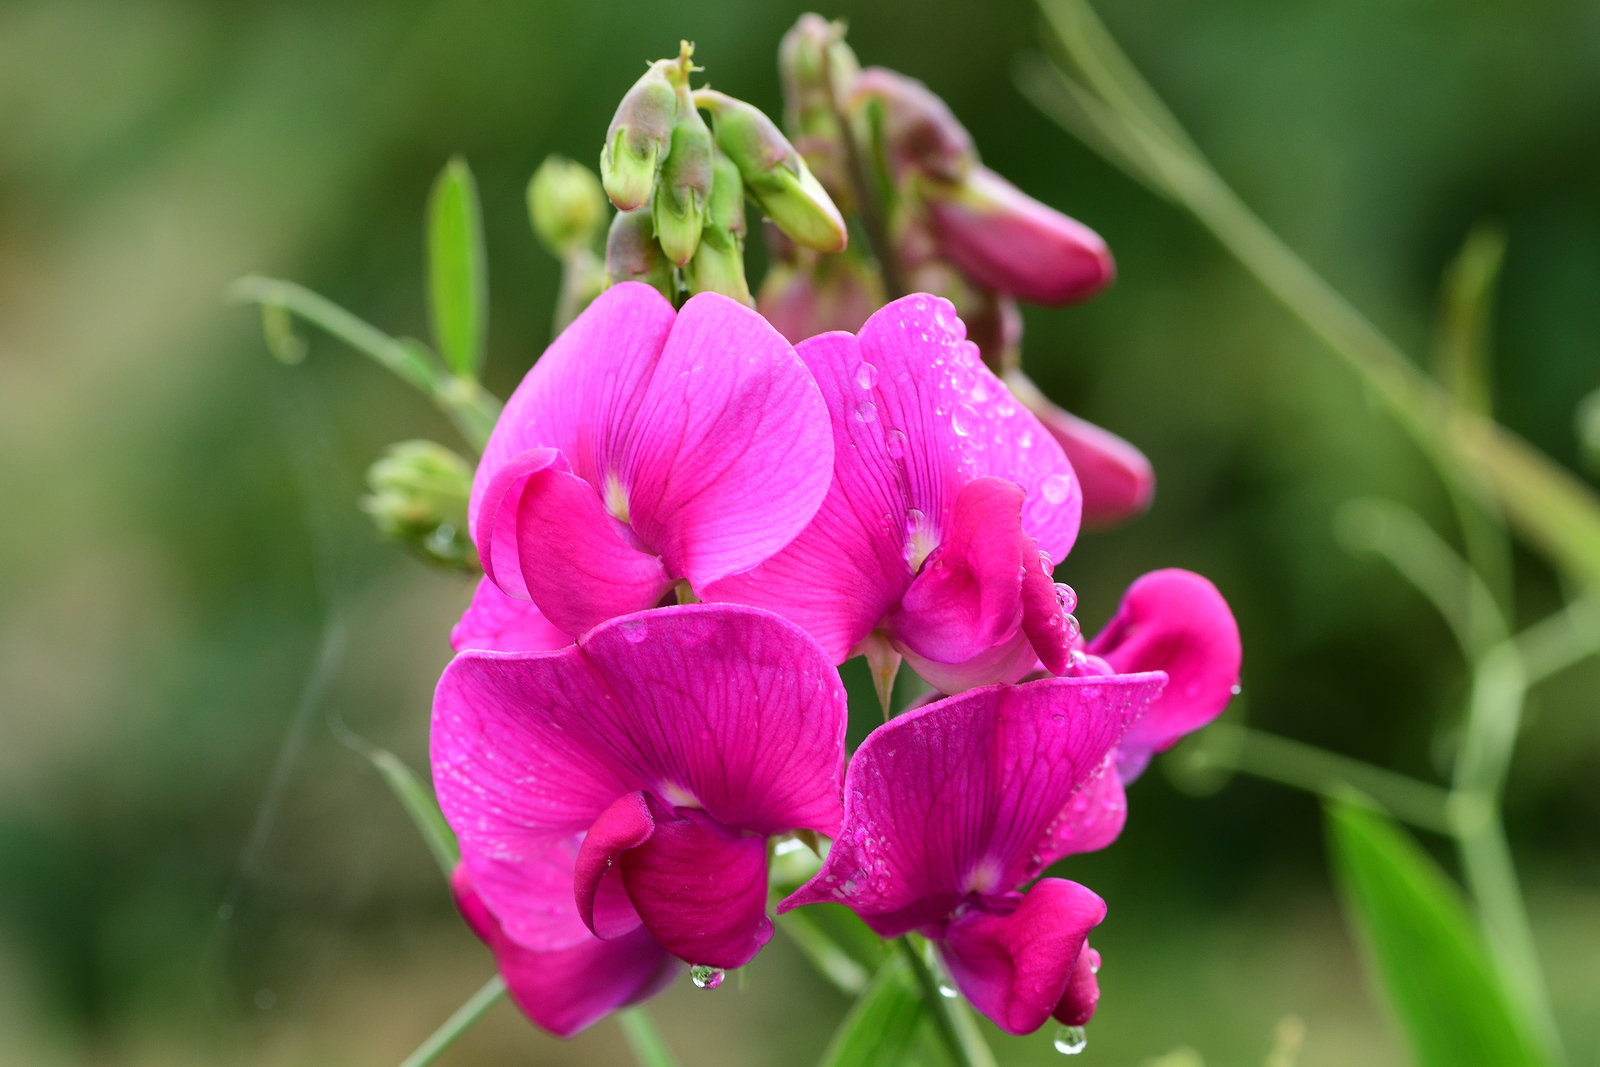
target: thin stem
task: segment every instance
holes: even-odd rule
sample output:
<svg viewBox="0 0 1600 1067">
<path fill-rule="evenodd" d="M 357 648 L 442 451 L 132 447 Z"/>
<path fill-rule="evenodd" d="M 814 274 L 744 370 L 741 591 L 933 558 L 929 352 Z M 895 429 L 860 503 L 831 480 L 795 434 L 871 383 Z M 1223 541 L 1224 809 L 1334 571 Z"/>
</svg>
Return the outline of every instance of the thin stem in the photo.
<svg viewBox="0 0 1600 1067">
<path fill-rule="evenodd" d="M 483 1017 L 485 1013 L 505 995 L 507 988 L 503 978 L 497 973 L 402 1063 L 400 1067 L 426 1067 L 431 1064 L 463 1033 Z"/>
<path fill-rule="evenodd" d="M 1586 596 L 1575 601 L 1560 611 L 1525 629 L 1516 639 L 1529 685 L 1536 684 L 1600 651 L 1600 605 Z"/>
<path fill-rule="evenodd" d="M 831 48 L 822 49 L 822 80 L 827 93 L 829 107 L 839 128 L 852 188 L 873 255 L 877 262 L 887 298 L 891 301 L 905 295 L 906 291 L 891 241 L 882 206 L 878 200 L 877 187 L 868 168 L 867 157 L 856 141 L 854 126 L 837 95 L 833 78 Z"/>
<path fill-rule="evenodd" d="M 923 941 L 908 935 L 895 940 L 896 944 L 904 955 L 917 981 L 926 1008 L 933 1020 L 937 1031 L 956 1067 L 997 1067 L 993 1056 L 970 1018 L 963 1018 L 964 1013 L 954 998 L 946 998 L 940 990 L 940 984 L 923 953 Z"/>
<path fill-rule="evenodd" d="M 639 1067 L 678 1067 L 677 1062 L 656 1026 L 652 1017 L 643 1006 L 635 1006 L 618 1012 L 616 1018 L 633 1053 Z"/>
<path fill-rule="evenodd" d="M 859 995 L 870 979 L 866 969 L 840 947 L 803 912 L 797 910 L 776 916 L 775 925 L 792 940 L 815 969 L 841 992 L 851 996 Z"/>
</svg>

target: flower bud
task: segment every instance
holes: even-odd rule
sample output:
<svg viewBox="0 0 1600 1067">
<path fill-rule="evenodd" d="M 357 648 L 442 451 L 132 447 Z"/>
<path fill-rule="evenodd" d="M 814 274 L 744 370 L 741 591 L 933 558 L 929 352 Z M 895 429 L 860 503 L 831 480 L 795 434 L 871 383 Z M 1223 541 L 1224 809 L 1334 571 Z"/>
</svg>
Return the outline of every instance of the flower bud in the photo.
<svg viewBox="0 0 1600 1067">
<path fill-rule="evenodd" d="M 678 59 L 655 62 L 624 96 L 611 122 L 601 156 L 600 171 L 604 189 L 615 206 L 622 211 L 633 210 L 649 202 L 658 166 L 667 157 L 678 108 L 677 93 L 667 71 L 680 65 Z"/>
<path fill-rule="evenodd" d="M 1030 197 L 989 169 L 975 165 L 962 182 L 928 181 L 921 182 L 923 196 L 931 212 L 941 253 L 982 286 L 1036 304 L 1054 306 L 1085 300 L 1105 288 L 1115 276 L 1114 262 L 1104 241 L 1093 230 Z"/>
<path fill-rule="evenodd" d="M 695 104 L 711 112 L 717 145 L 737 166 L 749 191 L 769 218 L 788 236 L 802 246 L 825 252 L 839 252 L 847 246 L 848 233 L 837 206 L 775 124 L 758 108 L 715 91 L 702 89 L 695 94 Z"/>
<path fill-rule="evenodd" d="M 564 259 L 575 250 L 593 247 L 606 221 L 605 197 L 599 182 L 586 166 L 557 155 L 547 157 L 534 174 L 527 188 L 528 207 L 536 235 L 551 255 Z"/>
<path fill-rule="evenodd" d="M 1073 415 L 1054 405 L 1020 369 L 1011 369 L 1003 377 L 1015 398 L 1033 413 L 1061 446 L 1080 481 L 1083 497 L 1082 521 L 1085 527 L 1110 527 L 1145 512 L 1151 504 L 1156 480 L 1149 461 L 1138 448 L 1113 433 Z"/>
<path fill-rule="evenodd" d="M 684 266 L 690 261 L 700 240 L 713 181 L 711 133 L 690 97 L 686 72 L 677 88 L 678 116 L 671 133 L 671 149 L 661 168 L 651 203 L 656 237 L 668 259 L 678 266 Z"/>
<path fill-rule="evenodd" d="M 856 332 L 886 300 L 879 276 L 853 254 L 822 256 L 809 250 L 800 250 L 793 262 L 775 262 L 762 283 L 756 309 L 792 344 L 822 333 L 837 330 Z"/>
<path fill-rule="evenodd" d="M 367 480 L 372 493 L 359 502 L 385 538 L 404 544 L 433 563 L 474 572 L 480 567 L 477 552 L 467 528 L 467 510 L 473 475 L 472 465 L 455 453 L 431 441 L 415 440 L 395 444 L 368 469 Z"/>
<path fill-rule="evenodd" d="M 607 240 L 605 266 L 607 287 L 626 281 L 641 281 L 654 287 L 670 301 L 675 301 L 677 289 L 673 268 L 656 240 L 651 211 L 645 207 L 637 210 L 618 212 L 612 221 Z"/>
<path fill-rule="evenodd" d="M 684 279 L 690 293 L 715 292 L 734 298 L 748 305 L 752 303 L 744 268 L 744 246 L 746 231 L 744 186 L 739 170 L 722 151 L 713 149 L 713 186 L 707 206 L 705 223 L 694 257 L 684 269 Z"/>
<path fill-rule="evenodd" d="M 976 151 L 970 135 L 942 100 L 921 82 L 885 68 L 874 67 L 863 71 L 855 83 L 851 99 L 852 111 L 869 98 L 881 100 L 885 109 L 885 138 L 896 163 L 946 181 L 960 181 L 977 161 Z"/>
<path fill-rule="evenodd" d="M 779 68 L 785 103 L 785 122 L 792 134 L 811 135 L 837 140 L 841 134 L 834 108 L 835 100 L 842 102 L 848 99 L 860 70 L 856 56 L 844 41 L 843 22 L 830 22 L 815 13 L 807 13 L 783 36 L 779 49 Z"/>
</svg>

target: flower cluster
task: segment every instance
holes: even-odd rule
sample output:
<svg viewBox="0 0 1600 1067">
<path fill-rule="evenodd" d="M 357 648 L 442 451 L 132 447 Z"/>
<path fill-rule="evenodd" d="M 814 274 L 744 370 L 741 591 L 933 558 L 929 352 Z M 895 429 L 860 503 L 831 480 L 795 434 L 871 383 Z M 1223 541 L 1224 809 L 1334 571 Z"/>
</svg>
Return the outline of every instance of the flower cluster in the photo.
<svg viewBox="0 0 1600 1067">
<path fill-rule="evenodd" d="M 919 293 L 882 306 L 853 333 L 829 332 L 793 344 L 741 301 L 706 291 L 675 308 L 655 287 L 626 281 L 605 290 L 545 352 L 508 402 L 476 471 L 466 517 L 486 574 L 451 640 L 459 653 L 438 684 L 431 752 L 439 802 L 462 847 L 453 887 L 467 922 L 492 947 L 515 1000 L 540 1026 L 564 1036 L 662 989 L 685 964 L 702 987 L 752 959 L 773 933 L 767 907 L 769 842 L 791 832 L 832 842 L 820 871 L 778 908 L 841 902 L 884 938 L 915 931 L 934 942 L 956 987 L 1001 1028 L 1023 1034 L 1054 1018 L 1079 1026 L 1094 1012 L 1099 957 L 1086 941 L 1106 906 L 1089 888 L 1042 874 L 1059 858 L 1108 845 L 1123 827 L 1126 786 L 1156 752 L 1218 715 L 1238 677 L 1240 642 L 1229 609 L 1208 581 L 1184 571 L 1157 571 L 1136 582 L 1103 632 L 1088 642 L 1078 633 L 1073 592 L 1052 578 L 1078 535 L 1083 489 L 1059 442 L 985 363 L 950 301 Z M 866 654 L 885 698 L 902 659 L 935 688 L 917 708 L 889 719 L 847 760 L 845 694 L 834 665 Z"/>
</svg>

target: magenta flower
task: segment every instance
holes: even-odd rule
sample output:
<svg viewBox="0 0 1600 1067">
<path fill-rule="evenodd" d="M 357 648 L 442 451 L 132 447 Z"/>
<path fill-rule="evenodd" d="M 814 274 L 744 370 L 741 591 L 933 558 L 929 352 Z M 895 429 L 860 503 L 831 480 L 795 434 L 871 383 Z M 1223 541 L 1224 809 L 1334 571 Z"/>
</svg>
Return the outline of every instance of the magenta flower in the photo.
<svg viewBox="0 0 1600 1067">
<path fill-rule="evenodd" d="M 473 649 L 513 652 L 553 650 L 572 644 L 572 638 L 547 620 L 534 603 L 509 597 L 486 577 L 480 580 L 471 603 L 450 634 L 451 647 L 458 652 Z"/>
<path fill-rule="evenodd" d="M 660 294 L 640 283 L 623 283 L 599 296 L 546 351 L 511 397 L 486 447 L 474 482 L 468 514 L 486 574 L 508 596 L 532 601 L 552 626 L 573 637 L 610 618 L 656 605 L 681 579 L 696 591 L 728 575 L 748 570 L 785 546 L 808 523 L 827 490 L 832 470 L 832 439 L 822 395 L 789 344 L 753 310 L 714 293 L 692 297 L 677 314 Z"/>
<path fill-rule="evenodd" d="M 1087 1021 L 1097 995 L 1087 933 L 1104 918 L 1105 903 L 1090 890 L 1070 881 L 1046 877 L 1025 888 L 1060 854 L 1054 833 L 1062 812 L 1105 768 L 1120 739 L 1160 692 L 1166 677 L 1157 673 L 1049 680 L 981 689 L 902 714 L 871 734 L 851 760 L 845 783 L 845 822 L 820 872 L 779 905 L 782 912 L 803 904 L 831 901 L 846 904 L 883 938 L 916 931 L 936 942 L 954 982 L 975 1006 L 1011 1034 L 1031 1033 L 1053 1015 L 1072 1026 Z"/>
<path fill-rule="evenodd" d="M 661 951 L 693 964 L 723 969 L 744 965 L 772 935 L 767 901 L 767 837 L 799 829 L 838 833 L 847 703 L 836 671 L 799 628 L 767 612 L 730 605 L 690 605 L 634 614 L 603 623 L 560 651 L 515 653 L 468 650 L 447 667 L 435 697 L 431 754 L 440 806 L 460 839 L 465 877 L 494 926 L 480 916 L 472 922 L 495 948 L 508 978 L 558 963 L 525 960 L 522 950 L 545 954 L 582 945 L 599 960 L 598 944 L 631 943 L 613 980 L 593 975 L 594 994 L 572 1008 L 568 1020 L 594 1017 L 650 986 Z"/>
<path fill-rule="evenodd" d="M 1078 529 L 1082 497 L 1071 467 L 1052 437 L 981 362 L 950 302 L 918 294 L 896 301 L 876 312 L 856 336 L 834 332 L 806 340 L 797 350 L 820 386 L 834 423 L 834 481 L 811 523 L 788 547 L 757 567 L 701 591 L 704 598 L 766 607 L 802 625 L 836 663 L 862 651 L 891 673 L 904 655 L 922 677 L 944 692 L 1021 679 L 1038 661 L 1057 674 L 1066 668 L 1073 635 L 1049 571 L 1070 549 Z"/>
</svg>

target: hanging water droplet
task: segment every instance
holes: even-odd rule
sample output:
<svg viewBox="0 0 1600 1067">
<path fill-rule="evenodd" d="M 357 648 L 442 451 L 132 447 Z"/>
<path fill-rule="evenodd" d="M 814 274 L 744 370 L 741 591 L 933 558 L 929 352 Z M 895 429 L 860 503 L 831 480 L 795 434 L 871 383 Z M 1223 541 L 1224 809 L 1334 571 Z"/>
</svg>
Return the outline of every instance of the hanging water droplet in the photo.
<svg viewBox="0 0 1600 1067">
<path fill-rule="evenodd" d="M 1081 1053 L 1085 1050 L 1087 1043 L 1087 1036 L 1084 1026 L 1063 1026 L 1058 1027 L 1053 1042 L 1055 1050 L 1064 1055 L 1076 1055 Z"/>
<path fill-rule="evenodd" d="M 956 989 L 952 986 L 944 982 L 940 982 L 939 987 L 939 991 L 942 997 L 949 999 L 955 999 L 958 994 Z"/>
<path fill-rule="evenodd" d="M 714 989 L 721 985 L 725 978 L 725 971 L 721 968 L 698 964 L 690 966 L 690 976 L 693 983 L 699 989 Z"/>
<path fill-rule="evenodd" d="M 1044 498 L 1052 505 L 1058 505 L 1064 502 L 1070 494 L 1072 484 L 1070 476 L 1058 473 L 1046 478 L 1041 485 L 1041 492 Z"/>
<path fill-rule="evenodd" d="M 855 379 L 859 387 L 865 390 L 873 389 L 878 377 L 878 370 L 875 365 L 864 361 L 856 370 Z"/>
<path fill-rule="evenodd" d="M 905 455 L 907 440 L 906 435 L 898 430 L 891 430 L 885 435 L 886 447 L 891 458 L 900 459 Z"/>
<path fill-rule="evenodd" d="M 961 437 L 967 437 L 979 421 L 977 413 L 970 405 L 963 403 L 956 408 L 951 418 L 951 426 L 955 434 Z"/>
<path fill-rule="evenodd" d="M 1080 635 L 1081 629 L 1079 622 L 1073 614 L 1068 613 L 1063 617 L 1066 625 L 1066 641 L 1069 646 L 1075 643 Z"/>
<path fill-rule="evenodd" d="M 856 411 L 856 418 L 863 423 L 871 423 L 876 421 L 878 416 L 876 406 L 870 402 L 865 402 L 858 407 Z"/>
<path fill-rule="evenodd" d="M 1230 690 L 1231 694 L 1237 696 L 1242 692 L 1242 685 L 1235 683 Z"/>
<path fill-rule="evenodd" d="M 1062 583 L 1056 583 L 1054 588 L 1058 602 L 1063 612 L 1067 614 L 1073 613 L 1078 603 L 1076 592 L 1069 585 Z"/>
</svg>

